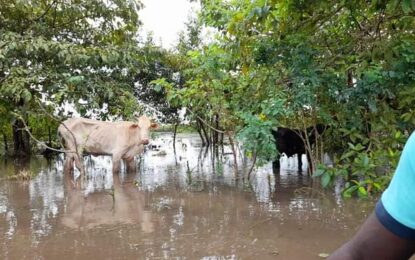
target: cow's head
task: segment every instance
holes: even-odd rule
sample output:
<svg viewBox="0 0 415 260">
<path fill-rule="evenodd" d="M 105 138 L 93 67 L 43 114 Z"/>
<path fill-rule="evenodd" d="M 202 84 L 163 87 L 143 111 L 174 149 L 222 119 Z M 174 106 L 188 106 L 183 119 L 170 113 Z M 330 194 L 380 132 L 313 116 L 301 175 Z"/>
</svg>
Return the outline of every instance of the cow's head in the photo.
<svg viewBox="0 0 415 260">
<path fill-rule="evenodd" d="M 142 116 L 138 118 L 138 122 L 130 126 L 133 128 L 136 128 L 138 133 L 140 142 L 139 144 L 143 144 L 145 145 L 149 144 L 150 135 L 150 131 L 151 129 L 155 129 L 158 127 L 157 123 L 151 122 L 151 120 L 146 116 Z"/>
</svg>

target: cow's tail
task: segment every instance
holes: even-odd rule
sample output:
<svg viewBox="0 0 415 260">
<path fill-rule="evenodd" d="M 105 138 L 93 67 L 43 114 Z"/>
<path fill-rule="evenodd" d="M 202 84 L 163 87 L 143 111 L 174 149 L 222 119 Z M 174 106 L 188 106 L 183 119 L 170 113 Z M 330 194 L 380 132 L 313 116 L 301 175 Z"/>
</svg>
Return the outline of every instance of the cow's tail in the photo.
<svg viewBox="0 0 415 260">
<path fill-rule="evenodd" d="M 61 125 L 59 125 L 58 129 L 57 127 L 56 137 L 57 135 L 57 140 L 59 140 L 60 146 L 62 150 L 60 151 L 64 153 L 65 152 L 64 148 L 65 150 L 65 143 L 64 138 L 63 138 L 61 133 L 60 132 Z"/>
<path fill-rule="evenodd" d="M 60 124 L 57 130 L 57 136 L 60 142 L 62 150 L 60 151 L 63 153 L 74 153 L 78 154 L 78 148 L 75 136 L 74 134 L 68 127 L 65 123 L 66 121 Z M 75 145 L 75 149 L 73 150 L 71 149 L 69 144 L 71 141 L 72 139 Z M 67 136 L 69 135 L 70 137 Z M 68 139 L 69 137 L 69 141 Z"/>
</svg>

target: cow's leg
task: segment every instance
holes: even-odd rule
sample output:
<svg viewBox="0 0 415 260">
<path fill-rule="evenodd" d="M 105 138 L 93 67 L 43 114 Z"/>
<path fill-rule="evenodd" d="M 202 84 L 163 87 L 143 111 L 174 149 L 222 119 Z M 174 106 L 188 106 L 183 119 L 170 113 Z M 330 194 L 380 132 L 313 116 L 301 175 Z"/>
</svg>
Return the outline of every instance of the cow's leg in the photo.
<svg viewBox="0 0 415 260">
<path fill-rule="evenodd" d="M 130 173 L 135 173 L 136 171 L 136 164 L 133 156 L 132 158 L 124 159 L 124 161 L 127 167 L 127 172 Z"/>
<path fill-rule="evenodd" d="M 75 164 L 77 168 L 80 172 L 81 176 L 84 176 L 85 172 L 84 165 L 83 167 L 83 163 L 82 152 L 80 156 L 80 154 L 77 154 L 74 156 Z"/>
<path fill-rule="evenodd" d="M 301 173 L 302 173 L 302 154 L 300 153 L 297 154 L 298 166 L 298 172 Z"/>
<path fill-rule="evenodd" d="M 69 174 L 73 172 L 73 166 L 74 160 L 74 156 L 68 153 L 65 154 L 64 168 L 64 172 L 65 174 Z"/>
<path fill-rule="evenodd" d="M 71 149 L 71 151 L 76 151 L 72 153 L 71 152 L 71 157 L 72 156 L 75 163 L 76 168 L 80 171 L 81 176 L 84 176 L 85 172 L 84 166 L 83 163 L 83 149 L 82 147 L 78 147 L 78 148 Z"/>
<path fill-rule="evenodd" d="M 280 154 L 278 154 L 276 159 L 274 160 L 272 164 L 273 170 L 274 173 L 278 173 L 279 175 L 280 169 Z"/>
<path fill-rule="evenodd" d="M 116 154 L 115 153 L 112 157 L 112 163 L 113 167 L 112 168 L 113 174 L 118 174 L 120 172 L 121 166 L 121 156 Z"/>
</svg>

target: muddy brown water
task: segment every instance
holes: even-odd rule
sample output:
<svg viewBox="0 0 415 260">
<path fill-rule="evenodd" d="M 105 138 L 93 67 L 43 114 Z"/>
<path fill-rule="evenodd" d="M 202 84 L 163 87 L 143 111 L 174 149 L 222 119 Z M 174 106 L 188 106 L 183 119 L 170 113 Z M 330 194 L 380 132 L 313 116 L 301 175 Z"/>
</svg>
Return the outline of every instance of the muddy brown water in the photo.
<svg viewBox="0 0 415 260">
<path fill-rule="evenodd" d="M 244 180 L 243 173 L 234 174 L 232 156 L 228 147 L 215 151 L 202 149 L 197 135 L 179 135 L 174 154 L 170 134 L 161 134 L 152 142 L 157 148 L 146 152 L 139 164 L 140 171 L 136 174 L 123 173 L 113 176 L 111 172 L 111 160 L 107 157 L 86 158 L 87 178 L 81 183 L 77 175 L 64 175 L 62 171 L 62 157 L 47 162 L 44 158 L 33 158 L 26 169 L 36 175 L 29 181 L 5 180 L 5 177 L 23 169 L 11 161 L 0 161 L 0 222 L 0 259 L 210 259 L 322 259 L 320 254 L 329 253 L 350 238 L 374 207 L 375 200 L 342 200 L 340 196 L 315 189 L 309 177 L 289 170 L 296 167 L 288 164 L 288 160 L 282 163 L 282 169 L 276 174 L 269 163 L 255 170 L 250 181 Z M 247 158 L 239 158 L 238 165 L 247 171 L 251 164 Z"/>
</svg>

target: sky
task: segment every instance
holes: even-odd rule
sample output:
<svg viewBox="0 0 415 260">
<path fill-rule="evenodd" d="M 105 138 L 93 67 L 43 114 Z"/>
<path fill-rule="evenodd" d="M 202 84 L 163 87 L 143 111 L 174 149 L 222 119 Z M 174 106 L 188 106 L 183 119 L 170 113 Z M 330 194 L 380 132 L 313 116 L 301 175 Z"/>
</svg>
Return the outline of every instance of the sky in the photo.
<svg viewBox="0 0 415 260">
<path fill-rule="evenodd" d="M 177 41 L 179 32 L 185 30 L 185 24 L 188 20 L 189 15 L 195 16 L 195 10 L 197 10 L 198 4 L 193 2 L 191 4 L 189 0 L 141 0 L 145 7 L 139 11 L 139 15 L 140 19 L 143 23 L 142 29 L 140 33 L 141 36 L 146 36 L 148 32 L 153 31 L 154 39 L 157 44 L 161 43 L 162 46 L 166 48 L 172 48 Z"/>
</svg>

